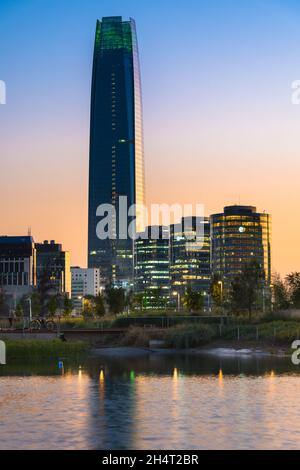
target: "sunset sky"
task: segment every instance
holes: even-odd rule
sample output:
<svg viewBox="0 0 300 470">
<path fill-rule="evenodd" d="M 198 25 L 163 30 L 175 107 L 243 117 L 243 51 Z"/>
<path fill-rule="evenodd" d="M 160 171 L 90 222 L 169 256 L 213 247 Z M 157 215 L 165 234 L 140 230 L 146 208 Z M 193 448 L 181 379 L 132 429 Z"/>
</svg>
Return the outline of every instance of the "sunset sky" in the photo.
<svg viewBox="0 0 300 470">
<path fill-rule="evenodd" d="M 1 208 L 0 235 L 25 235 L 31 225 L 34 240 L 55 239 L 72 252 L 72 264 L 85 266 L 87 250 L 87 203 L 90 93 L 93 49 L 96 19 L 105 16 L 122 15 L 124 19 L 132 17 L 136 20 L 140 52 L 143 91 L 147 203 L 204 203 L 207 215 L 222 211 L 223 206 L 236 203 L 256 205 L 259 211 L 267 211 L 273 215 L 273 269 L 282 273 L 300 269 L 299 235 L 300 231 L 300 106 L 291 105 L 292 82 L 300 79 L 300 5 L 299 0 L 159 0 L 0 0 L 0 78 L 7 84 L 7 105 L 0 105 L 0 155 L 1 159 L 0 190 Z"/>
</svg>

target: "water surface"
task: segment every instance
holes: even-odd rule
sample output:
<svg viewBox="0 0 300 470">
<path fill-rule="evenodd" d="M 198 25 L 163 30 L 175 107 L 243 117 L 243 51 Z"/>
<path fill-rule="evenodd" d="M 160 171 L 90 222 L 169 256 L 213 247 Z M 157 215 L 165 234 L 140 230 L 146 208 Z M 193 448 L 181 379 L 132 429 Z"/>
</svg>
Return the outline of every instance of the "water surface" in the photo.
<svg viewBox="0 0 300 470">
<path fill-rule="evenodd" d="M 299 368 L 292 365 L 289 359 L 269 358 L 230 358 L 222 359 L 208 356 L 180 355 L 151 355 L 140 357 L 108 357 L 83 359 L 81 364 L 65 361 L 63 371 L 59 370 L 56 360 L 46 364 L 15 364 L 0 368 L 0 449 L 264 449 L 296 449 L 300 447 L 300 383 Z"/>
</svg>

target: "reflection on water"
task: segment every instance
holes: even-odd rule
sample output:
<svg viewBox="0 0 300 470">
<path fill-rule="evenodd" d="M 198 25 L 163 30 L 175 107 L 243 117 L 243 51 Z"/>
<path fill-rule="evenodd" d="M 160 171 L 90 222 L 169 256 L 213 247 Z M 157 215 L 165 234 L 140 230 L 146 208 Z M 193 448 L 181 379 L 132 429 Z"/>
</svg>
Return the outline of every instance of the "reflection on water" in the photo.
<svg viewBox="0 0 300 470">
<path fill-rule="evenodd" d="M 181 355 L 155 355 L 139 357 L 107 357 L 87 359 L 70 364 L 66 361 L 60 369 L 58 363 L 42 364 L 15 364 L 0 368 L 0 449 L 7 449 L 109 449 L 177 449 L 300 448 L 300 431 L 298 425 L 300 419 L 299 382 L 298 368 L 292 365 L 288 359 L 270 358 L 231 358 L 221 359 L 209 356 Z"/>
</svg>

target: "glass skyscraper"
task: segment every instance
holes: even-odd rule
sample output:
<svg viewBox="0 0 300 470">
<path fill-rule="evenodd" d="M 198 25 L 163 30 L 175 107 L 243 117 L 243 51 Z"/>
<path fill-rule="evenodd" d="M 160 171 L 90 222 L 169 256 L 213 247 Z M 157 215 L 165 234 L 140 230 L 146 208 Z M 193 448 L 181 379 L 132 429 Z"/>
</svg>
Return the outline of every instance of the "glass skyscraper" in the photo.
<svg viewBox="0 0 300 470">
<path fill-rule="evenodd" d="M 224 212 L 219 214 L 215 214 L 211 216 L 211 256 L 212 270 L 213 274 L 219 274 L 224 281 L 226 287 L 228 288 L 236 275 L 240 273 L 244 265 L 248 264 L 254 260 L 258 262 L 265 274 L 266 285 L 269 286 L 271 282 L 271 215 L 264 213 L 258 213 L 255 207 L 249 206 L 229 206 L 224 208 Z"/>
<path fill-rule="evenodd" d="M 144 164 L 141 83 L 137 40 L 134 20 L 122 21 L 122 17 L 107 17 L 97 22 L 93 66 L 91 105 L 90 153 L 89 190 L 88 264 L 90 268 L 100 268 L 107 281 L 115 286 L 127 287 L 131 285 L 133 277 L 133 242 L 130 238 L 122 239 L 119 235 L 119 198 L 126 196 L 128 206 L 144 204 L 145 193 L 144 180 Z M 111 204 L 116 210 L 116 221 L 113 231 L 115 239 L 100 240 L 96 234 L 97 226 L 101 219 L 97 214 L 97 208 L 102 204 Z M 135 229 L 139 232 L 144 230 L 142 220 L 137 216 Z"/>
</svg>

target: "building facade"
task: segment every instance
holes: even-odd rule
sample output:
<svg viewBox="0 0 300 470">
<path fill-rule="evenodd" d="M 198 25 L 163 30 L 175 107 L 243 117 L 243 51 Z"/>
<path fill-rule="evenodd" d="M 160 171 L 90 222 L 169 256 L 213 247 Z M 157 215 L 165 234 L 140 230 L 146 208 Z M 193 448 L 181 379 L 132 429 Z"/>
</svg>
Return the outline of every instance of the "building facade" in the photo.
<svg viewBox="0 0 300 470">
<path fill-rule="evenodd" d="M 79 314 L 82 312 L 83 304 L 84 297 L 89 296 L 97 296 L 103 291 L 103 287 L 100 270 L 99 268 L 89 268 L 71 267 L 72 285 L 72 301 L 74 308 L 75 312 Z"/>
<path fill-rule="evenodd" d="M 193 291 L 202 292 L 205 302 L 205 306 L 209 306 L 210 301 L 209 297 L 211 276 L 210 265 L 210 226 L 209 219 L 205 217 L 190 217 L 183 219 L 180 224 L 171 225 L 170 230 L 170 272 L 171 294 L 173 298 L 177 296 L 180 300 L 184 295 L 189 285 Z"/>
<path fill-rule="evenodd" d="M 33 238 L 30 236 L 15 236 L 2 236 L 0 239 L 0 289 L 4 292 L 7 303 L 11 309 L 15 309 L 18 302 L 23 296 L 31 293 L 33 288 L 36 286 L 36 252 Z"/>
<path fill-rule="evenodd" d="M 139 234 L 139 238 L 135 242 L 135 251 L 134 255 L 135 265 L 135 293 L 143 295 L 143 308 L 147 309 L 160 308 L 166 307 L 170 301 L 170 274 L 169 251 L 169 228 L 161 226 L 154 227 L 147 227 L 144 233 Z"/>
<path fill-rule="evenodd" d="M 249 206 L 229 206 L 224 208 L 224 212 L 219 214 L 212 215 L 210 219 L 211 223 L 211 258 L 212 272 L 220 275 L 224 281 L 225 287 L 229 287 L 234 278 L 241 270 L 244 265 L 254 260 L 258 262 L 265 273 L 266 284 L 270 286 L 271 280 L 271 215 L 264 213 L 258 213 L 255 207 Z"/>
<path fill-rule="evenodd" d="M 70 298 L 71 296 L 71 281 L 70 258 L 70 253 L 62 250 L 62 245 L 54 242 L 54 240 L 48 241 L 47 240 L 42 243 L 35 243 L 36 255 L 37 277 L 37 283 L 39 286 L 44 275 L 49 280 L 51 285 L 56 293 L 66 295 Z"/>
<path fill-rule="evenodd" d="M 141 205 L 145 201 L 143 135 L 141 89 L 140 71 L 136 30 L 134 20 L 122 21 L 122 17 L 107 17 L 97 22 L 94 53 L 91 104 L 90 146 L 89 189 L 88 268 L 100 268 L 108 283 L 120 287 L 131 287 L 133 280 L 133 242 L 131 238 L 119 236 L 119 228 L 120 197 L 127 198 L 128 207 L 134 204 Z M 99 224 L 104 217 L 104 212 L 97 208 L 103 204 L 112 205 L 117 216 L 107 230 L 111 233 L 110 238 L 99 239 Z M 142 217 L 137 217 L 136 231 L 144 231 Z M 132 222 L 133 218 L 128 220 L 128 224 Z"/>
</svg>

